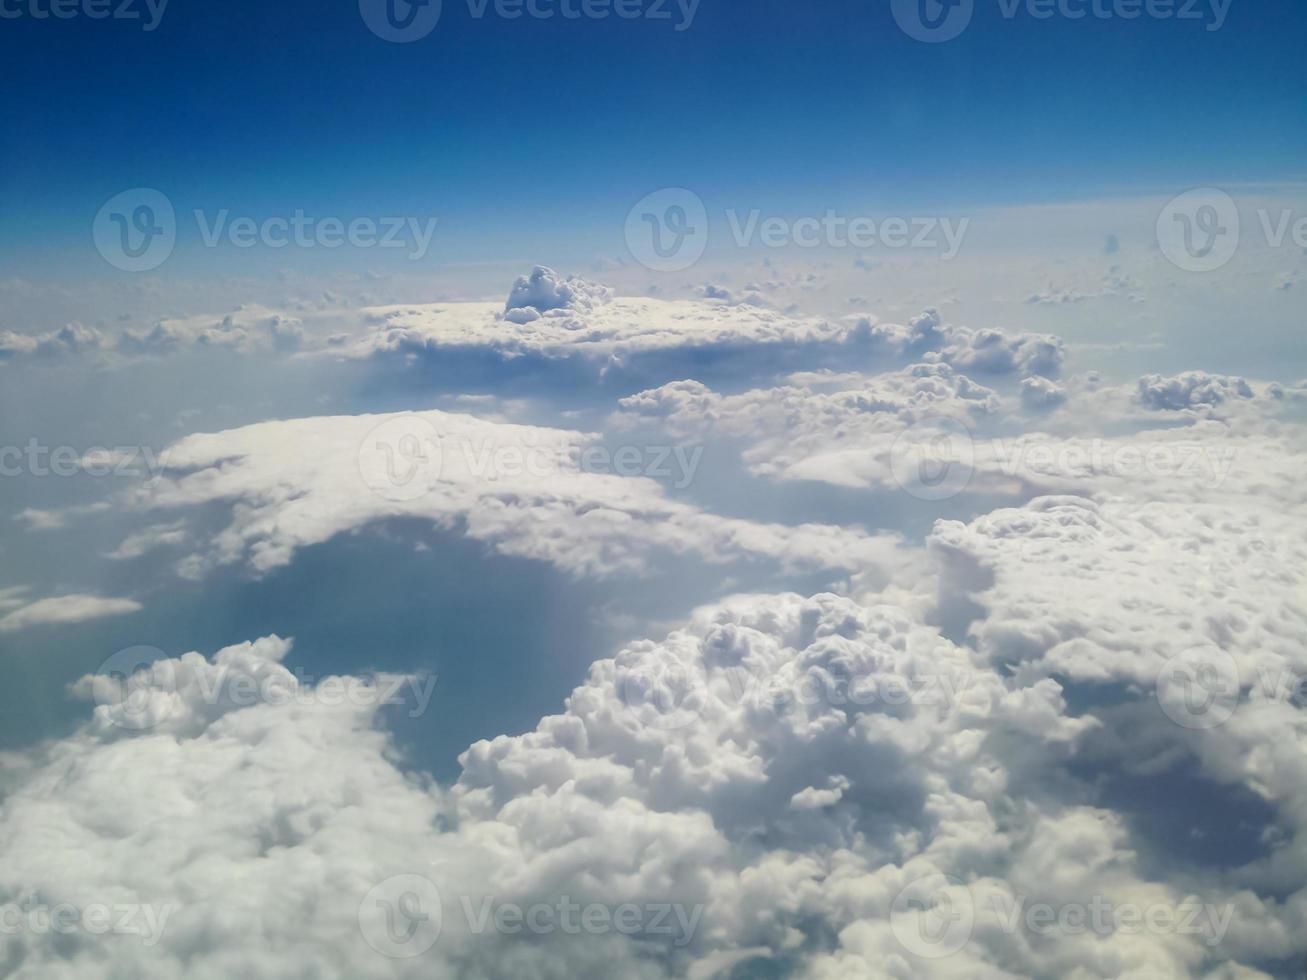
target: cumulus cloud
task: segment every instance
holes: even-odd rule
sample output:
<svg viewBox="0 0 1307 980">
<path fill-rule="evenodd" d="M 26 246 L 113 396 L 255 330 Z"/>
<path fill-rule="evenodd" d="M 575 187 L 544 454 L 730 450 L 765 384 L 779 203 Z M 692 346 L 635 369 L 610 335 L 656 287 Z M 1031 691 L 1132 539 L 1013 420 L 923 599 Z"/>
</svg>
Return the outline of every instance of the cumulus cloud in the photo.
<svg viewBox="0 0 1307 980">
<path fill-rule="evenodd" d="M 1066 392 L 1064 388 L 1046 378 L 1036 377 L 1022 379 L 1021 388 L 1021 396 L 1022 404 L 1028 409 L 1038 411 L 1049 410 L 1057 407 L 1066 401 Z"/>
<path fill-rule="evenodd" d="M 232 521 L 212 538 L 210 546 L 183 559 L 180 569 L 195 576 L 214 566 L 243 562 L 258 575 L 287 564 L 296 550 L 384 519 L 421 518 L 443 528 L 458 528 L 505 554 L 548 561 L 575 576 L 646 572 L 653 553 L 691 555 L 714 564 L 762 558 L 786 567 L 860 571 L 881 565 L 894 554 L 894 539 L 825 524 L 783 525 L 720 517 L 668 497 L 655 477 L 671 476 L 685 484 L 693 478 L 704 448 L 683 444 L 603 445 L 596 434 L 486 421 L 469 415 L 432 411 L 412 414 L 313 418 L 265 423 L 220 433 L 189 436 L 165 450 L 162 478 L 126 499 L 129 506 L 146 512 L 171 511 L 214 503 L 230 505 Z M 136 557 L 151 543 L 177 544 L 186 538 L 183 528 L 170 524 L 129 538 L 116 554 Z"/>
<path fill-rule="evenodd" d="M 563 278 L 547 267 L 537 266 L 529 276 L 519 277 L 514 284 L 504 308 L 506 320 L 519 324 L 529 323 L 547 314 L 564 315 L 569 312 L 588 312 L 608 302 L 612 298 L 613 290 L 574 276 Z"/>
<path fill-rule="evenodd" d="M 946 496 L 968 491 L 1030 496 L 1048 492 L 1133 493 L 1145 499 L 1226 499 L 1251 492 L 1259 485 L 1292 498 L 1291 486 L 1303 478 L 1301 455 L 1293 449 L 1302 429 L 1275 417 L 1295 389 L 1183 375 L 1193 395 L 1154 396 L 1158 404 L 1198 406 L 1177 413 L 1144 406 L 1139 391 L 1171 392 L 1173 379 L 1144 378 L 1137 386 L 1106 386 L 1092 374 L 1057 383 L 1040 376 L 1025 378 L 1014 392 L 1009 379 L 990 389 L 946 364 L 928 363 L 878 374 L 797 372 L 783 386 L 723 395 L 696 381 L 678 381 L 622 399 L 617 424 L 660 426 L 677 437 L 738 440 L 748 471 L 774 480 L 822 482 L 844 487 L 914 491 L 916 461 L 935 454 L 952 475 Z"/>
<path fill-rule="evenodd" d="M 105 342 L 100 330 L 73 323 L 54 331 L 34 334 L 22 334 L 11 331 L 0 331 L 0 362 L 20 356 L 46 358 L 82 354 L 99 350 Z"/>
<path fill-rule="evenodd" d="M 1285 927 L 1290 916 L 1249 896 L 1229 918 L 1203 919 L 1194 932 L 1112 930 L 1047 940 L 1011 909 L 1092 901 L 1164 908 L 1228 896 L 1217 882 L 1201 893 L 1145 874 L 1129 822 L 1109 807 L 1077 800 L 1063 768 L 1101 727 L 1093 716 L 1071 713 L 1057 679 L 1002 670 L 988 652 L 955 645 L 910 610 L 919 598 L 745 595 L 700 610 L 664 640 L 639 642 L 596 664 L 559 713 L 526 734 L 476 743 L 461 757 L 463 775 L 445 788 L 403 774 L 378 723 L 380 678 L 331 678 L 307 687 L 281 665 L 290 643 L 277 637 L 155 663 L 141 672 L 88 676 L 74 690 L 98 704 L 91 722 L 22 760 L 0 814 L 0 894 L 81 908 L 104 901 L 153 909 L 157 932 L 92 938 L 0 935 L 6 959 L 23 977 L 197 976 L 418 978 L 436 971 L 460 976 L 633 977 L 711 976 L 724 965 L 766 960 L 803 977 L 1260 976 L 1247 938 L 1269 931 L 1286 950 L 1303 942 Z M 388 937 L 368 914 L 378 885 L 400 874 L 430 881 L 442 911 L 440 933 L 417 959 L 377 954 Z M 556 908 L 565 901 L 581 908 L 674 906 L 667 931 L 617 930 L 497 929 L 475 911 L 507 904 Z M 942 876 L 971 924 L 947 956 L 921 943 L 913 890 Z M 1033 773 L 1064 772 L 1043 794 L 1024 785 Z"/>
<path fill-rule="evenodd" d="M 1254 391 L 1243 378 L 1214 375 L 1199 371 L 1192 371 L 1169 377 L 1153 374 L 1141 378 L 1138 383 L 1138 399 L 1147 408 L 1160 410 L 1211 409 L 1233 399 L 1250 399 L 1254 397 Z"/>
</svg>

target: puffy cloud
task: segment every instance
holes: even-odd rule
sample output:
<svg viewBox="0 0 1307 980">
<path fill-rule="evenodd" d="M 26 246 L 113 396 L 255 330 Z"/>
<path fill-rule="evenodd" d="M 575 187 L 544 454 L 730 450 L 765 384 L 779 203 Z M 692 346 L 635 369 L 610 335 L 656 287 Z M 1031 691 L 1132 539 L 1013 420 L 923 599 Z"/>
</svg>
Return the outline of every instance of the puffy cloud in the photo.
<svg viewBox="0 0 1307 980">
<path fill-rule="evenodd" d="M 1093 375 L 1071 378 L 1063 385 L 1038 376 L 1022 379 L 1018 402 L 1031 417 L 1023 420 L 1001 387 L 986 387 L 945 364 L 931 363 L 879 374 L 802 372 L 791 375 L 786 385 L 723 396 L 697 381 L 675 382 L 622 399 L 617 422 L 628 426 L 657 425 L 679 438 L 725 437 L 743 442 L 742 458 L 752 473 L 774 479 L 819 481 L 843 487 L 919 491 L 911 479 L 918 456 L 937 454 L 952 475 L 943 497 L 969 490 L 1023 497 L 1052 492 L 1132 494 L 1142 499 L 1222 500 L 1261 490 L 1296 505 L 1304 472 L 1295 444 L 1303 437 L 1301 427 L 1275 417 L 1292 399 L 1281 385 L 1263 386 L 1263 396 L 1243 398 L 1219 411 L 1178 412 L 1185 426 L 1153 409 L 1142 409 L 1131 387 L 1105 386 Z"/>
<path fill-rule="evenodd" d="M 1070 713 L 1058 682 L 1000 671 L 985 655 L 954 644 L 910 610 L 916 598 L 746 595 L 700 610 L 662 641 L 639 641 L 593 666 L 564 709 L 525 734 L 476 743 L 462 756 L 463 776 L 447 789 L 402 774 L 378 718 L 385 678 L 332 678 L 307 687 L 281 665 L 290 643 L 276 637 L 156 663 L 126 680 L 101 673 L 75 686 L 99 705 L 86 726 L 13 762 L 0 820 L 0 897 L 84 909 L 98 903 L 150 909 L 136 920 L 142 934 L 0 934 L 0 947 L 15 976 L 93 979 L 120 976 L 413 978 L 429 976 L 648 977 L 703 976 L 759 958 L 794 976 L 1195 977 L 1237 967 L 1220 920 L 1183 930 L 1093 930 L 1052 940 L 1022 914 L 1031 905 L 1179 908 L 1212 896 L 1144 876 L 1128 823 L 1109 808 L 1024 791 L 1027 774 L 1062 769 L 1099 723 Z M 477 910 L 560 905 L 633 910 L 634 934 L 608 929 L 498 928 Z M 418 918 L 385 932 L 374 888 L 397 875 L 421 875 L 439 893 L 441 930 L 428 950 Z M 909 898 L 940 875 L 969 923 L 963 934 L 923 932 Z M 1237 929 L 1275 926 L 1276 914 L 1245 900 Z M 665 931 L 642 928 L 641 909 L 668 905 Z M 403 959 L 405 936 L 421 944 L 423 956 Z"/>
<path fill-rule="evenodd" d="M 574 276 L 564 279 L 548 267 L 536 266 L 530 276 L 519 277 L 514 284 L 504 308 L 506 319 L 519 324 L 530 322 L 545 314 L 564 315 L 569 312 L 588 312 L 612 299 L 612 290 Z"/>
<path fill-rule="evenodd" d="M 1021 387 L 1021 399 L 1023 406 L 1030 410 L 1039 411 L 1049 410 L 1057 407 L 1066 401 L 1066 390 L 1054 382 L 1042 377 L 1030 377 L 1022 380 Z"/>
<path fill-rule="evenodd" d="M 1138 398 L 1145 407 L 1157 410 L 1179 410 L 1216 407 L 1232 399 L 1252 399 L 1255 393 L 1244 379 L 1210 374 L 1199 371 L 1190 371 L 1169 378 L 1156 374 L 1144 376 L 1138 381 Z"/>
<path fill-rule="evenodd" d="M 765 558 L 786 567 L 859 571 L 882 565 L 894 555 L 895 539 L 822 524 L 782 525 L 719 517 L 668 497 L 654 477 L 670 475 L 683 485 L 693 480 L 704 449 L 683 444 L 603 445 L 595 434 L 486 421 L 469 415 L 433 411 L 404 415 L 307 418 L 187 437 L 164 451 L 162 478 L 128 497 L 129 506 L 151 512 L 221 502 L 231 507 L 231 523 L 212 538 L 210 548 L 182 560 L 182 572 L 197 576 L 210 566 L 244 562 L 258 575 L 287 564 L 296 550 L 372 523 L 395 518 L 423 518 L 443 528 L 459 528 L 506 554 L 549 561 L 571 574 L 643 573 L 655 552 L 694 556 L 715 563 Z M 118 554 L 136 556 L 151 542 L 180 544 L 185 530 L 171 523 L 158 534 L 131 537 Z"/>
<path fill-rule="evenodd" d="M 756 355 L 769 349 L 808 348 L 830 352 L 851 348 L 902 361 L 929 360 L 992 376 L 1014 374 L 1056 376 L 1063 366 L 1064 346 L 1056 336 L 1037 334 L 1010 334 L 994 329 L 974 330 L 944 323 L 937 309 L 929 309 L 905 326 L 885 323 L 861 314 L 832 320 L 784 312 L 763 301 L 759 293 L 770 283 L 749 283 L 741 292 L 709 284 L 698 301 L 613 296 L 613 291 L 575 278 L 561 279 L 550 270 L 538 266 L 531 276 L 519 278 L 505 310 L 492 303 L 449 303 L 372 309 L 364 312 L 376 329 L 347 347 L 351 356 L 412 355 L 444 350 L 493 352 L 503 357 L 583 357 L 606 366 L 657 353 L 732 350 Z"/>
<path fill-rule="evenodd" d="M 10 331 L 0 331 L 0 362 L 19 356 L 51 358 L 67 355 L 75 355 L 99 350 L 104 345 L 104 338 L 99 330 L 72 323 L 54 331 L 36 334 L 21 334 Z"/>
<path fill-rule="evenodd" d="M 267 351 L 294 352 L 306 344 L 307 334 L 300 318 L 253 305 L 244 305 L 221 317 L 195 316 L 160 320 L 148 329 L 123 331 L 118 337 L 115 347 L 118 354 L 129 356 L 165 356 L 193 348 L 214 348 L 253 352 Z"/>
</svg>

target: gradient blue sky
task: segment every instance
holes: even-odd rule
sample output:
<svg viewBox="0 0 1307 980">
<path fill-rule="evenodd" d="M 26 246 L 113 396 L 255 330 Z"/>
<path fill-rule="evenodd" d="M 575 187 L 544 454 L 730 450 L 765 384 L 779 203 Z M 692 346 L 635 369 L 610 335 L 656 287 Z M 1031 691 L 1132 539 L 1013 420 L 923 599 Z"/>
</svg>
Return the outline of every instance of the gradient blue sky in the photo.
<svg viewBox="0 0 1307 980">
<path fill-rule="evenodd" d="M 173 0 L 153 33 L 128 20 L 0 20 L 0 57 L 12 93 L 0 112 L 0 259 L 12 274 L 41 275 L 96 259 L 86 228 L 104 199 L 130 186 L 158 187 L 183 211 L 228 208 L 252 214 L 435 214 L 466 258 L 529 257 L 540 242 L 601 237 L 638 197 L 657 187 L 683 185 L 740 207 L 960 206 L 1088 199 L 1107 194 L 1177 191 L 1199 183 L 1291 180 L 1305 173 L 1307 81 L 1300 70 L 1307 6 L 1286 0 L 1234 0 L 1219 32 L 1193 21 L 1004 18 L 997 0 L 979 0 L 972 27 L 954 42 L 923 45 L 898 30 L 886 0 L 798 2 L 702 0 L 691 28 L 677 33 L 672 22 L 473 19 L 464 0 L 448 0 L 433 34 L 416 44 L 388 44 L 367 31 L 355 3 L 201 3 Z"/>
</svg>

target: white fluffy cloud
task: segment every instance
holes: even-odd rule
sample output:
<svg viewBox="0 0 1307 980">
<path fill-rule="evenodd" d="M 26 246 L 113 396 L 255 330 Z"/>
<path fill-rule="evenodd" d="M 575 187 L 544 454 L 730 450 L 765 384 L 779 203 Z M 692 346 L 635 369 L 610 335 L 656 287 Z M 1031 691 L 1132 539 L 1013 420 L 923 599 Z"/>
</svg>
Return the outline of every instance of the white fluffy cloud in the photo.
<svg viewBox="0 0 1307 980">
<path fill-rule="evenodd" d="M 1279 410 L 1298 396 L 1298 390 L 1209 376 L 1149 377 L 1131 386 L 1106 386 L 1092 373 L 1060 384 L 1039 376 L 1025 377 L 1016 391 L 1006 382 L 988 388 L 945 363 L 925 363 L 881 374 L 810 372 L 792 374 L 783 386 L 723 395 L 696 381 L 677 381 L 622 399 L 616 423 L 631 428 L 659 427 L 679 438 L 736 440 L 749 471 L 774 480 L 822 482 L 844 487 L 912 491 L 910 476 L 918 457 L 936 452 L 957 480 L 949 496 L 967 490 L 1023 496 L 1054 492 L 1131 494 L 1142 499 L 1216 500 L 1251 494 L 1259 488 L 1295 505 L 1304 474 L 1301 426 L 1278 418 Z M 1232 392 L 1237 402 L 1227 403 L 1223 392 Z"/>
<path fill-rule="evenodd" d="M 911 611 L 924 597 L 742 596 L 696 612 L 685 628 L 597 663 L 561 712 L 527 734 L 477 743 L 464 754 L 462 779 L 448 789 L 427 785 L 396 769 L 376 716 L 380 679 L 330 679 L 309 690 L 279 664 L 290 644 L 275 637 L 160 664 L 137 680 L 131 700 L 107 677 L 88 678 L 76 690 L 100 703 L 93 720 L 72 736 L 31 753 L 12 774 L 0 821 L 0 897 L 81 908 L 147 906 L 157 928 L 144 935 L 0 935 L 6 960 L 20 977 L 316 976 L 320 978 L 531 975 L 536 977 L 701 976 L 759 957 L 806 977 L 1259 977 L 1250 936 L 1274 935 L 1283 951 L 1301 946 L 1280 912 L 1248 891 L 1199 893 L 1143 873 L 1127 821 L 1108 808 L 1074 800 L 1074 786 L 1023 796 L 1030 773 L 1056 770 L 1102 729 L 1093 716 L 1072 716 L 1057 680 L 1001 670 L 986 653 L 955 645 Z M 440 935 L 419 959 L 392 959 L 375 952 L 377 922 L 360 917 L 379 883 L 407 873 L 434 883 L 443 909 Z M 1217 899 L 1238 909 L 1183 929 L 1092 931 L 1051 940 L 1019 912 L 1030 905 L 1075 906 L 1095 899 L 1109 907 L 1180 909 Z M 560 906 L 675 906 L 666 932 L 478 929 L 478 908 Z M 942 874 L 970 927 L 923 946 L 909 898 Z M 266 693 L 255 704 L 213 695 L 242 686 Z"/>
<path fill-rule="evenodd" d="M 762 558 L 797 568 L 861 571 L 885 562 L 894 554 L 894 539 L 820 524 L 783 525 L 720 517 L 668 497 L 653 477 L 668 467 L 677 468 L 681 479 L 692 479 L 703 448 L 687 445 L 635 445 L 604 447 L 594 434 L 485 421 L 469 415 L 431 411 L 416 414 L 312 418 L 260 424 L 226 432 L 188 437 L 165 450 L 163 478 L 129 497 L 130 506 L 146 511 L 173 511 L 221 501 L 231 507 L 231 520 L 204 551 L 189 554 L 180 567 L 193 576 L 212 566 L 243 562 L 258 574 L 287 564 L 296 550 L 384 519 L 423 518 L 443 528 L 457 528 L 506 554 L 549 561 L 573 575 L 645 572 L 652 553 L 662 551 L 719 563 Z M 134 556 L 154 540 L 137 535 L 123 546 Z M 180 528 L 170 524 L 170 541 L 185 540 Z"/>
</svg>

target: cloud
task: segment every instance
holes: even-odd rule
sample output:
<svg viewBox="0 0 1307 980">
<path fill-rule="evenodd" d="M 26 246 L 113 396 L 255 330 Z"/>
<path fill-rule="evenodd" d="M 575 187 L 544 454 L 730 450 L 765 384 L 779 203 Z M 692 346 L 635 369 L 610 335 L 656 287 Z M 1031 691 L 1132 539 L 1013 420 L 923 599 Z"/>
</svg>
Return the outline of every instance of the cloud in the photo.
<svg viewBox="0 0 1307 980">
<path fill-rule="evenodd" d="M 110 616 L 123 615 L 141 610 L 143 606 L 134 600 L 73 593 L 39 600 L 22 606 L 0 618 L 0 632 L 14 632 L 36 626 L 75 623 Z"/>
<path fill-rule="evenodd" d="M 1032 411 L 1044 411 L 1058 407 L 1066 401 L 1066 392 L 1064 388 L 1045 378 L 1031 377 L 1022 380 L 1021 387 L 1021 399 L 1023 406 Z"/>
<path fill-rule="evenodd" d="M 21 334 L 10 331 L 0 331 L 0 362 L 20 356 L 43 358 L 77 355 L 100 350 L 104 343 L 104 338 L 99 330 L 73 323 L 52 332 L 33 334 Z"/>
<path fill-rule="evenodd" d="M 1216 407 L 1232 399 L 1252 399 L 1255 393 L 1244 379 L 1210 374 L 1199 371 L 1190 371 L 1171 377 L 1153 374 L 1141 378 L 1138 383 L 1138 396 L 1141 403 L 1149 409 L 1175 411 L 1205 407 Z"/>
<path fill-rule="evenodd" d="M 1241 898 L 1230 945 L 1209 944 L 1213 931 L 1088 931 L 1046 943 L 1024 923 L 1005 925 L 1009 908 L 1100 900 L 1176 909 L 1194 899 L 1190 881 L 1146 877 L 1129 822 L 1109 807 L 1088 803 L 1063 768 L 1100 722 L 1070 713 L 1058 680 L 1000 670 L 987 653 L 953 644 L 911 610 L 924 596 L 742 595 L 702 609 L 661 641 L 640 641 L 595 664 L 560 712 L 525 733 L 476 743 L 462 756 L 463 776 L 450 787 L 431 785 L 400 771 L 378 717 L 384 678 L 331 678 L 306 686 L 280 664 L 291 644 L 276 637 L 156 663 L 127 681 L 97 674 L 74 687 L 98 707 L 83 728 L 18 760 L 0 817 L 0 895 L 81 907 L 104 901 L 152 908 L 160 928 L 152 936 L 0 935 L 5 960 L 25 975 L 84 978 L 190 976 L 417 978 L 438 972 L 461 976 L 632 977 L 710 976 L 720 965 L 765 958 L 794 976 L 1202 976 L 1255 952 L 1245 938 L 1270 929 L 1284 950 L 1302 947 L 1285 912 Z M 387 958 L 369 946 L 388 938 L 359 919 L 377 885 L 396 875 L 421 875 L 439 891 L 441 933 L 419 958 Z M 477 908 L 558 906 L 566 901 L 578 907 L 673 906 L 667 933 L 478 928 Z M 950 956 L 920 946 L 897 909 L 917 883 L 946 875 L 975 924 Z M 1065 775 L 1032 794 L 1025 781 L 1060 769 Z M 1197 898 L 1229 898 L 1215 886 Z"/>
<path fill-rule="evenodd" d="M 486 421 L 469 415 L 430 411 L 412 414 L 313 418 L 264 423 L 219 433 L 189 436 L 165 450 L 162 478 L 125 498 L 125 505 L 144 512 L 169 511 L 222 502 L 231 508 L 231 522 L 213 537 L 209 546 L 182 559 L 182 573 L 196 577 L 212 567 L 242 562 L 258 575 L 286 565 L 298 549 L 373 523 L 398 518 L 423 518 L 442 528 L 456 528 L 505 554 L 548 561 L 574 576 L 647 573 L 654 553 L 689 555 L 714 564 L 763 559 L 783 567 L 859 571 L 882 565 L 895 554 L 895 539 L 822 524 L 784 525 L 721 517 L 668 497 L 656 476 L 687 486 L 693 479 L 704 449 L 684 443 L 635 442 L 607 447 L 596 434 Z M 178 543 L 186 536 L 179 526 L 169 523 L 154 534 L 132 536 L 118 554 L 138 557 L 150 543 Z"/>
<path fill-rule="evenodd" d="M 515 324 L 529 323 L 547 314 L 563 316 L 571 312 L 588 312 L 608 302 L 612 297 L 612 290 L 573 276 L 564 279 L 548 267 L 536 266 L 530 276 L 519 277 L 515 282 L 504 309 L 506 319 Z"/>
</svg>

